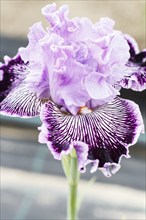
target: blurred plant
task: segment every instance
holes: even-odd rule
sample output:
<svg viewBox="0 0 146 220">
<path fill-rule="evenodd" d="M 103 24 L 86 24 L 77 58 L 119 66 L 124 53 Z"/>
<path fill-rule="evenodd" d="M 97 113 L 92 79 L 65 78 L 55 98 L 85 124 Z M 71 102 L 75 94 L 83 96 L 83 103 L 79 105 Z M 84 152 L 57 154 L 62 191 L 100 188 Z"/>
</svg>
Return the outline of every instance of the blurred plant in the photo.
<svg viewBox="0 0 146 220">
<path fill-rule="evenodd" d="M 87 18 L 68 18 L 68 6 L 64 5 L 57 11 L 55 3 L 42 8 L 42 13 L 50 23 L 50 27 L 45 30 L 42 26 L 40 22 L 33 25 L 30 29 L 28 36 L 29 42 L 27 48 L 20 48 L 18 53 L 14 58 L 4 57 L 5 64 L 1 63 L 0 70 L 0 109 L 1 113 L 9 116 L 32 117 L 40 115 L 42 122 L 40 129 L 39 142 L 47 144 L 55 159 L 61 160 L 69 185 L 68 214 L 68 219 L 77 219 L 77 188 L 79 180 L 80 172 L 85 172 L 87 163 L 91 165 L 91 172 L 95 172 L 98 169 L 102 171 L 105 176 L 109 177 L 120 169 L 120 161 L 123 156 L 129 159 L 129 146 L 135 144 L 141 132 L 144 132 L 143 120 L 138 105 L 131 101 L 119 97 L 121 87 L 141 91 L 146 89 L 146 49 L 140 52 L 134 39 L 128 35 L 113 29 L 114 21 L 108 18 L 103 18 L 98 22 L 94 24 Z"/>
</svg>

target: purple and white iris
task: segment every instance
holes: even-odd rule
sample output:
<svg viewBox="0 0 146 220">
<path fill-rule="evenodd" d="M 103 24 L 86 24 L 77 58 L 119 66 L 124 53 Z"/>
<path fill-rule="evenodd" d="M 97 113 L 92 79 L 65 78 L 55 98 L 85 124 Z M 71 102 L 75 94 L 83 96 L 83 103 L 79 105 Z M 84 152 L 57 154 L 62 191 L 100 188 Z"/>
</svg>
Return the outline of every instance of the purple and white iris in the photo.
<svg viewBox="0 0 146 220">
<path fill-rule="evenodd" d="M 40 129 L 39 142 L 47 144 L 55 159 L 61 159 L 63 154 L 69 154 L 74 147 L 78 158 L 79 170 L 84 171 L 87 164 L 91 163 L 91 173 L 99 169 L 107 176 L 109 176 L 120 168 L 120 161 L 122 156 L 129 157 L 129 146 L 135 144 L 140 134 L 144 129 L 143 120 L 138 106 L 134 102 L 120 98 L 120 90 L 122 87 L 139 91 L 146 89 L 146 49 L 140 52 L 134 39 L 128 35 L 125 35 L 121 32 L 113 29 L 114 21 L 108 18 L 103 18 L 98 22 L 94 24 L 87 18 L 68 18 L 69 7 L 65 5 L 56 10 L 56 4 L 51 4 L 42 9 L 42 12 L 50 24 L 50 28 L 44 29 L 40 22 L 35 24 L 31 27 L 28 35 L 29 43 L 26 48 L 20 48 L 17 55 L 14 58 L 4 57 L 5 63 L 0 65 L 0 109 L 2 114 L 13 116 L 27 117 L 31 117 L 39 115 L 43 123 Z"/>
</svg>

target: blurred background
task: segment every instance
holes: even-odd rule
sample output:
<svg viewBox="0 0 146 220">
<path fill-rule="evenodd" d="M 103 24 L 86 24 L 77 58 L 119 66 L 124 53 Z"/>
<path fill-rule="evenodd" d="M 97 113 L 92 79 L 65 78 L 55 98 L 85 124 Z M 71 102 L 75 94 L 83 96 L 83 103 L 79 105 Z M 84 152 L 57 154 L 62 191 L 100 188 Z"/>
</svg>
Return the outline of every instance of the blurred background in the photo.
<svg viewBox="0 0 146 220">
<path fill-rule="evenodd" d="M 60 162 L 53 159 L 46 145 L 40 145 L 38 142 L 38 132 L 37 127 L 41 124 L 39 118 L 29 119 L 12 118 L 1 116 L 1 213 L 1 220 L 48 220 L 65 219 L 66 213 L 66 208 L 67 186 L 61 166 Z M 116 175 L 111 178 L 106 178 L 99 172 L 95 173 L 96 179 L 96 183 L 91 186 L 87 186 L 87 181 L 93 177 L 88 171 L 81 176 L 82 180 L 79 192 L 84 195 L 80 213 L 80 219 L 118 220 L 122 219 L 127 220 L 142 220 L 146 219 L 145 210 L 146 200 L 145 202 L 146 178 L 146 164 L 145 160 L 146 150 L 146 139 L 144 135 L 141 135 L 138 143 L 130 148 L 131 159 L 127 160 L 123 158 L 121 170 Z M 68 4 L 70 7 L 70 17 L 83 16 L 89 17 L 94 22 L 98 21 L 101 17 L 109 17 L 115 20 L 116 24 L 115 28 L 131 35 L 136 39 L 141 49 L 145 48 L 146 44 L 146 40 L 145 29 L 146 25 L 145 18 L 145 1 L 141 0 L 133 1 L 134 0 L 110 1 L 79 1 L 75 0 L 73 1 L 55 1 L 58 7 L 63 4 Z M 37 0 L 33 1 L 27 0 L 24 1 L 20 0 L 1 0 L 1 13 L 0 60 L 3 61 L 3 55 L 13 56 L 16 54 L 19 47 L 28 45 L 27 37 L 28 29 L 33 23 L 40 21 L 46 26 L 47 24 L 44 18 L 41 14 L 41 8 L 54 1 L 41 1 Z M 122 96 L 133 100 L 139 104 L 145 121 L 146 121 L 146 92 L 139 93 L 123 90 Z"/>
</svg>

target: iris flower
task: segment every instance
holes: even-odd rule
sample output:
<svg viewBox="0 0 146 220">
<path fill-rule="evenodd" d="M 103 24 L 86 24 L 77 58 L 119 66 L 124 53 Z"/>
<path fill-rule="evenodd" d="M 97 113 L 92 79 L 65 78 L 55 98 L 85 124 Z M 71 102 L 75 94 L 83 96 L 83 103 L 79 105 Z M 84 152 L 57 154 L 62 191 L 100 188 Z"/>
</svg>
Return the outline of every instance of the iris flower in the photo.
<svg viewBox="0 0 146 220">
<path fill-rule="evenodd" d="M 129 146 L 136 143 L 141 132 L 144 132 L 143 120 L 138 105 L 132 101 L 120 98 L 120 91 L 122 87 L 139 91 L 146 89 L 146 49 L 140 52 L 137 44 L 132 37 L 118 30 L 114 30 L 114 21 L 109 18 L 101 18 L 98 22 L 94 24 L 86 17 L 69 19 L 68 15 L 69 11 L 68 6 L 64 5 L 57 10 L 54 3 L 43 8 L 42 13 L 49 23 L 49 27 L 44 29 L 41 22 L 34 24 L 30 29 L 28 36 L 29 42 L 27 48 L 20 48 L 16 56 L 12 58 L 4 57 L 5 64 L 0 63 L 0 110 L 2 114 L 11 116 L 30 117 L 40 116 L 42 123 L 40 128 L 39 142 L 47 144 L 55 159 L 61 160 L 63 155 L 68 155 L 74 147 L 77 155 L 79 170 L 84 172 L 88 163 L 91 167 L 91 172 L 95 172 L 99 168 L 107 177 L 119 170 L 121 158 L 124 157 L 129 158 Z"/>
</svg>

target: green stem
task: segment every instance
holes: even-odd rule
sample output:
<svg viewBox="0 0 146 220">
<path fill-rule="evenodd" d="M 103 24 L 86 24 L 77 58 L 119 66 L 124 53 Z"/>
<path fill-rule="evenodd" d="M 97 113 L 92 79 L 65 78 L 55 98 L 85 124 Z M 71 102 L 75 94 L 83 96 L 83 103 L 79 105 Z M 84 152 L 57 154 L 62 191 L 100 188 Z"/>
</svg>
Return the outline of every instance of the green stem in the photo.
<svg viewBox="0 0 146 220">
<path fill-rule="evenodd" d="M 68 181 L 69 189 L 68 199 L 67 210 L 67 219 L 70 220 L 77 220 L 78 216 L 78 209 L 77 192 L 78 184 L 80 175 L 78 169 L 78 165 L 77 156 L 75 151 L 73 148 L 73 151 L 67 156 L 63 156 L 62 161 L 63 168 Z"/>
<path fill-rule="evenodd" d="M 70 220 L 76 220 L 77 218 L 77 184 L 70 184 L 69 187 L 68 203 L 67 210 L 67 219 Z"/>
</svg>

